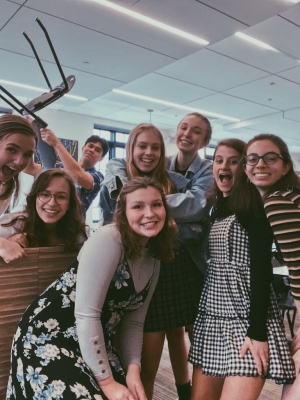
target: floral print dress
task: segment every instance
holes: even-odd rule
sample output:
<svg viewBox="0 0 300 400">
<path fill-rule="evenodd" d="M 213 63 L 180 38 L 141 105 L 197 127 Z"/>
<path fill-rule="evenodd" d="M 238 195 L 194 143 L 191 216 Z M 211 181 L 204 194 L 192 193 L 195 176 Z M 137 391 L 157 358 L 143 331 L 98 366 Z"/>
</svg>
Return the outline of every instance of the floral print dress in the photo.
<svg viewBox="0 0 300 400">
<path fill-rule="evenodd" d="M 92 373 L 83 360 L 79 346 L 75 322 L 74 311 L 76 288 L 76 281 L 78 262 L 75 262 L 30 305 L 25 312 L 20 322 L 13 340 L 11 355 L 11 368 L 7 391 L 7 400 L 15 400 L 28 399 L 32 400 L 87 399 L 103 400 L 107 399 L 99 387 Z M 123 259 L 118 266 L 109 287 L 101 314 L 101 322 L 103 329 L 106 349 L 111 369 L 115 380 L 122 384 L 126 385 L 125 376 L 122 366 L 113 344 L 117 326 L 125 313 L 135 310 L 144 302 L 151 284 L 153 275 L 143 290 L 137 294 L 127 261 Z"/>
</svg>

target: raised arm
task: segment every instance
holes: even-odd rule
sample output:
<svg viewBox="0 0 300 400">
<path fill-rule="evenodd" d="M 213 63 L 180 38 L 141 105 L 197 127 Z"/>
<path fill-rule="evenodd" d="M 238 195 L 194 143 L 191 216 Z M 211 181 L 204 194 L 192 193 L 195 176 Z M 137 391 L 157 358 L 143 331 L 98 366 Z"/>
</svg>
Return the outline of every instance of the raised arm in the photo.
<svg viewBox="0 0 300 400">
<path fill-rule="evenodd" d="M 42 140 L 46 142 L 46 143 L 54 148 L 59 156 L 63 164 L 65 170 L 74 182 L 79 184 L 79 185 L 88 190 L 92 190 L 94 182 L 92 175 L 89 173 L 84 171 L 78 163 L 65 148 L 61 142 L 53 132 L 49 129 L 41 129 L 41 134 Z"/>
</svg>

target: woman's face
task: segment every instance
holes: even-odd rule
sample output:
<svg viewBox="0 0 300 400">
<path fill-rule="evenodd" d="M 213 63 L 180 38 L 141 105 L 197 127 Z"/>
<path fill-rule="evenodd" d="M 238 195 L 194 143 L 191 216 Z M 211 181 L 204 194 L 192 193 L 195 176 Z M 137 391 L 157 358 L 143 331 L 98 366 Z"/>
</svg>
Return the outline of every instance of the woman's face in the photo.
<svg viewBox="0 0 300 400">
<path fill-rule="evenodd" d="M 160 139 L 153 131 L 149 130 L 145 130 L 140 133 L 137 137 L 136 142 L 134 146 L 133 153 L 133 162 L 136 168 L 142 173 L 149 173 L 153 171 L 157 166 L 159 162 L 161 155 L 161 144 Z"/>
<path fill-rule="evenodd" d="M 223 145 L 217 148 L 214 158 L 213 167 L 213 175 L 217 185 L 221 192 L 223 192 L 223 196 L 226 197 L 229 195 L 232 188 L 234 184 L 235 177 L 238 169 L 238 163 L 241 157 L 238 151 L 230 147 Z"/>
<path fill-rule="evenodd" d="M 133 192 L 126 195 L 126 216 L 130 227 L 140 238 L 141 245 L 146 245 L 146 244 L 150 238 L 155 236 L 163 229 L 166 217 L 166 213 L 161 196 L 158 190 L 150 186 L 145 189 L 144 188 L 138 189 Z"/>
<path fill-rule="evenodd" d="M 28 164 L 35 150 L 36 144 L 34 137 L 18 133 L 14 133 L 5 136 L 0 142 L 0 182 L 7 182 L 15 176 L 25 168 Z"/>
<path fill-rule="evenodd" d="M 198 116 L 194 115 L 189 115 L 182 120 L 178 127 L 176 137 L 176 144 L 179 150 L 183 152 L 192 154 L 196 153 L 200 149 L 206 146 L 206 133 L 207 127 L 206 123 L 203 119 Z"/>
<path fill-rule="evenodd" d="M 278 158 L 276 162 L 272 164 L 266 164 L 263 159 L 259 159 L 258 163 L 253 166 L 245 164 L 244 168 L 247 175 L 249 179 L 257 188 L 262 196 L 284 175 L 289 171 L 290 167 L 289 165 L 286 165 L 282 159 Z M 272 153 L 280 154 L 279 148 L 270 140 L 258 140 L 250 145 L 247 151 L 247 156 L 252 155 L 264 156 L 267 153 L 274 152 Z"/>
<path fill-rule="evenodd" d="M 60 219 L 66 214 L 69 205 L 70 189 L 68 181 L 62 177 L 55 177 L 51 179 L 51 180 L 47 188 L 40 192 L 38 194 L 36 198 L 36 209 L 37 213 L 43 222 L 48 225 L 55 226 Z"/>
</svg>

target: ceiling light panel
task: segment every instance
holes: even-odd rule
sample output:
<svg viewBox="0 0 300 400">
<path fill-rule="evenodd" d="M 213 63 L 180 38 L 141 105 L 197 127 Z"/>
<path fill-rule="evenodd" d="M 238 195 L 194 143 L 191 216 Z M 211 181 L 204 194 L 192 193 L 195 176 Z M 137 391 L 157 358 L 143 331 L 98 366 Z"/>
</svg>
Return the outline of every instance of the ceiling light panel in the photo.
<svg viewBox="0 0 300 400">
<path fill-rule="evenodd" d="M 265 49 L 270 50 L 277 52 L 278 52 L 278 50 L 271 46 L 263 42 L 252 37 L 241 32 L 236 32 L 235 35 L 244 40 Z"/>
<path fill-rule="evenodd" d="M 191 41 L 205 46 L 209 44 L 209 42 L 201 38 L 166 24 L 131 10 L 113 3 L 106 0 L 90 0 L 118 12 L 126 15 L 162 30 L 166 31 L 170 33 L 181 37 Z"/>
<path fill-rule="evenodd" d="M 170 107 L 181 109 L 188 111 L 194 111 L 199 112 L 209 117 L 213 117 L 221 119 L 229 120 L 230 121 L 237 122 L 240 120 L 239 119 L 232 117 L 212 112 L 207 110 L 203 110 L 193 107 L 186 106 L 181 104 L 174 103 L 158 99 L 142 95 L 117 89 L 113 89 L 113 92 L 126 96 L 137 98 L 141 100 L 150 101 L 155 103 L 164 105 Z"/>
</svg>

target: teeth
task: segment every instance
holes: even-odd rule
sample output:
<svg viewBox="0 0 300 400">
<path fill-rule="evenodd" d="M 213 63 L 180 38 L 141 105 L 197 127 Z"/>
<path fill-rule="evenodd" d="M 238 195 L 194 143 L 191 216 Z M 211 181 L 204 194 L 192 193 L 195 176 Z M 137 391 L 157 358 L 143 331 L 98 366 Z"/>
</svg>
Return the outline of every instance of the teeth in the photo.
<svg viewBox="0 0 300 400">
<path fill-rule="evenodd" d="M 260 177 L 265 177 L 270 175 L 266 173 L 257 173 L 253 175 Z"/>
<path fill-rule="evenodd" d="M 190 144 L 190 142 L 185 140 L 181 140 L 182 143 Z"/>
<path fill-rule="evenodd" d="M 150 222 L 148 223 L 141 224 L 145 227 L 151 227 L 155 225 L 157 223 L 155 222 Z"/>
<path fill-rule="evenodd" d="M 58 211 L 52 210 L 44 209 L 45 212 L 53 215 L 57 213 L 58 213 Z"/>
<path fill-rule="evenodd" d="M 141 159 L 142 162 L 151 163 L 153 162 L 153 160 L 145 159 Z"/>
</svg>

